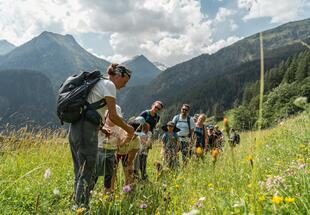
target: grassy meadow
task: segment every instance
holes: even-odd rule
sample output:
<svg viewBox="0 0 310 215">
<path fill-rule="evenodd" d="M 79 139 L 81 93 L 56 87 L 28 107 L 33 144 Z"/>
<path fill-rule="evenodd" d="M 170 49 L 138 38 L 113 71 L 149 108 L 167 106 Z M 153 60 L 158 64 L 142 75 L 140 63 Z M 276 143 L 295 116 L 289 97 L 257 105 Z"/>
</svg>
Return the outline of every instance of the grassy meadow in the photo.
<svg viewBox="0 0 310 215">
<path fill-rule="evenodd" d="M 207 155 L 204 161 L 192 159 L 188 165 L 175 172 L 164 171 L 160 174 L 156 173 L 154 161 L 161 161 L 159 142 L 154 146 L 149 155 L 148 164 L 149 182 L 138 183 L 131 192 L 125 194 L 122 190 L 123 178 L 120 171 L 117 181 L 117 190 L 112 198 L 102 193 L 102 177 L 92 195 L 91 208 L 87 214 L 218 214 L 310 214 L 310 172 L 309 165 L 310 143 L 310 122 L 309 115 L 302 114 L 294 118 L 289 119 L 281 123 L 277 127 L 260 132 L 247 132 L 241 134 L 241 144 L 232 150 L 226 143 L 224 150 L 219 156 L 217 162 L 213 165 L 211 155 Z M 64 135 L 48 134 L 30 134 L 20 131 L 5 137 L 0 135 L 0 214 L 82 214 L 80 210 L 72 211 L 73 177 L 73 167 L 68 143 Z"/>
</svg>

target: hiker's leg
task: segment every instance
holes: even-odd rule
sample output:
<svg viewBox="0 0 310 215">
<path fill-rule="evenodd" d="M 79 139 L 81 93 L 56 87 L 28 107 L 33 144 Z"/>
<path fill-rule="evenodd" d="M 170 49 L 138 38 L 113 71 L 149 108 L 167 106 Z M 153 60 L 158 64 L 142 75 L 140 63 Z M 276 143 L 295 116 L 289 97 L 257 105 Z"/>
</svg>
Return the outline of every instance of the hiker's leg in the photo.
<svg viewBox="0 0 310 215">
<path fill-rule="evenodd" d="M 81 128 L 80 124 L 71 124 L 69 130 L 69 141 L 72 158 L 74 170 L 74 193 L 76 193 L 76 188 L 78 179 L 79 167 L 80 169 L 79 165 L 77 151 L 78 153 L 78 145 L 80 144 L 81 140 L 80 134 L 81 130 Z"/>
<path fill-rule="evenodd" d="M 89 202 L 91 188 L 93 188 L 95 183 L 95 177 L 96 179 L 95 171 L 97 158 L 98 148 L 98 126 L 95 125 L 85 120 L 81 120 L 82 125 L 82 130 L 81 134 L 82 136 L 82 140 L 81 144 L 78 149 L 79 171 L 79 176 L 77 186 L 75 199 L 78 205 L 83 205 L 87 206 Z"/>
<path fill-rule="evenodd" d="M 111 180 L 111 190 L 113 191 L 115 188 L 115 182 L 117 177 L 118 165 L 120 159 L 118 155 L 116 154 L 115 153 L 115 157 L 114 160 L 115 158 L 114 167 L 114 173 Z"/>
<path fill-rule="evenodd" d="M 147 155 L 145 154 L 141 154 L 140 156 L 140 160 L 142 164 L 141 165 L 141 170 L 142 180 L 148 179 L 147 178 L 146 168 L 147 162 Z"/>
<path fill-rule="evenodd" d="M 115 158 L 114 153 L 115 155 L 115 150 L 108 150 L 106 154 L 105 171 L 104 183 L 105 191 L 108 192 L 112 192 L 111 186 L 112 182 L 112 178 L 114 174 Z"/>
<path fill-rule="evenodd" d="M 192 157 L 193 153 L 193 148 L 189 139 L 188 144 L 188 159 Z"/>
<path fill-rule="evenodd" d="M 175 154 L 172 158 L 173 171 L 174 169 L 175 171 L 178 167 L 178 161 L 176 156 Z"/>
<path fill-rule="evenodd" d="M 130 180 L 130 178 L 129 180 L 130 176 L 128 170 L 128 154 L 124 155 L 121 156 L 121 157 L 123 169 L 124 174 L 125 178 L 125 184 L 123 185 L 128 185 Z"/>
<path fill-rule="evenodd" d="M 134 160 L 134 175 L 138 178 L 139 178 L 140 164 L 140 162 L 139 157 L 140 159 L 139 154 L 138 152 L 137 155 Z"/>
<path fill-rule="evenodd" d="M 182 158 L 183 164 L 186 164 L 187 162 L 189 150 L 188 152 L 188 145 L 187 141 L 181 141 L 182 151 Z"/>
<path fill-rule="evenodd" d="M 133 176 L 134 170 L 133 163 L 135 158 L 138 151 L 138 149 L 133 149 L 129 151 L 128 155 L 127 172 L 128 179 L 126 184 L 132 184 L 134 182 L 134 178 Z"/>
</svg>

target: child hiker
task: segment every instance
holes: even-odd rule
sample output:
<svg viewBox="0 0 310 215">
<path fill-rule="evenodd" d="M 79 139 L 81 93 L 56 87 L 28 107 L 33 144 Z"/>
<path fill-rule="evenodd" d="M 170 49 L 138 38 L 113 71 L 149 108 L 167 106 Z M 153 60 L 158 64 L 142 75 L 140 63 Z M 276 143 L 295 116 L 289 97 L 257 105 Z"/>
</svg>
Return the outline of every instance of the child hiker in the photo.
<svg viewBox="0 0 310 215">
<path fill-rule="evenodd" d="M 104 184 L 105 192 L 110 193 L 108 192 L 113 192 L 112 181 L 113 176 L 114 178 L 115 154 L 117 149 L 122 141 L 121 139 L 122 135 L 125 135 L 124 131 L 113 123 L 108 116 L 108 111 L 106 111 L 105 116 L 106 120 L 105 123 L 104 128 L 111 133 L 107 136 L 103 132 L 99 131 L 98 136 L 98 156 L 96 168 L 96 176 L 95 181 L 97 182 L 99 176 L 104 176 Z M 122 118 L 121 108 L 116 104 L 116 111 L 118 116 Z"/>
<path fill-rule="evenodd" d="M 132 139 L 128 142 L 119 146 L 116 153 L 115 162 L 115 173 L 112 179 L 112 187 L 114 187 L 115 183 L 118 164 L 121 161 L 123 167 L 125 178 L 125 187 L 130 187 L 132 186 L 134 182 L 133 167 L 133 162 L 137 152 L 139 151 L 139 146 L 140 148 L 139 141 L 138 134 L 136 131 Z M 135 131 L 139 130 L 145 122 L 145 121 L 142 117 L 138 118 L 138 117 L 127 123 L 130 124 L 135 130 Z M 124 136 L 124 133 L 123 135 L 120 136 Z"/>
<path fill-rule="evenodd" d="M 162 128 L 165 132 L 162 137 L 162 140 L 164 152 L 164 162 L 170 169 L 175 170 L 178 166 L 178 162 L 177 153 L 179 150 L 179 139 L 177 133 L 179 130 L 179 129 L 175 127 L 174 123 L 171 121 L 170 121 L 166 124 L 168 125 L 163 126 Z"/>
<path fill-rule="evenodd" d="M 143 180 L 147 180 L 148 176 L 147 175 L 146 169 L 147 163 L 148 152 L 151 147 L 151 136 L 152 134 L 150 130 L 150 125 L 147 123 L 146 123 L 142 125 L 142 130 L 143 131 L 134 133 L 137 134 L 139 136 L 140 142 L 140 148 L 136 158 L 135 162 L 137 162 L 138 168 L 141 174 L 141 179 Z"/>
</svg>

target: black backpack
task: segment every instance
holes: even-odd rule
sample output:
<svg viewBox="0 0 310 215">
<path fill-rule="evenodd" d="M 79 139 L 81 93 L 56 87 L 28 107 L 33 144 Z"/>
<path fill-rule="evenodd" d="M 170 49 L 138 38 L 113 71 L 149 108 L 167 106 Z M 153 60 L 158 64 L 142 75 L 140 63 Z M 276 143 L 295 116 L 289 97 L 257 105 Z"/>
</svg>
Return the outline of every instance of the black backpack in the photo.
<svg viewBox="0 0 310 215">
<path fill-rule="evenodd" d="M 90 104 L 87 102 L 87 98 L 90 91 L 100 79 L 104 79 L 99 71 L 94 71 L 92 72 L 83 72 L 77 75 L 70 76 L 61 86 L 58 93 L 57 106 L 57 113 L 62 125 L 64 122 L 68 123 L 72 123 L 76 122 L 82 118 L 85 114 L 86 110 L 92 110 L 92 113 L 87 114 L 91 116 L 85 118 L 91 118 L 90 121 L 92 121 L 96 124 L 101 123 L 101 118 L 96 110 L 105 106 L 106 104 L 105 98 L 94 103 Z"/>
<path fill-rule="evenodd" d="M 236 144 L 239 144 L 240 142 L 240 135 L 238 134 L 236 134 Z"/>
</svg>

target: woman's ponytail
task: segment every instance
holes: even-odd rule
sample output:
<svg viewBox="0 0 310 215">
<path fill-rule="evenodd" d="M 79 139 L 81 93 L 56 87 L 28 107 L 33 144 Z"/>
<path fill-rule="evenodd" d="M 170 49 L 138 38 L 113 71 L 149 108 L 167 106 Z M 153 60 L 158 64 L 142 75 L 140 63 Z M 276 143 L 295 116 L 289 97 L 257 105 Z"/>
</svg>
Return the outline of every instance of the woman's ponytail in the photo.
<svg viewBox="0 0 310 215">
<path fill-rule="evenodd" d="M 108 67 L 107 72 L 107 74 L 113 76 L 116 74 L 115 71 L 116 67 L 120 64 L 114 63 L 113 63 Z"/>
</svg>

